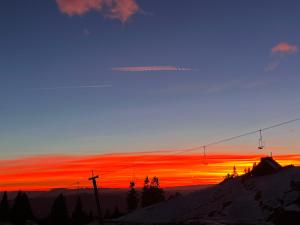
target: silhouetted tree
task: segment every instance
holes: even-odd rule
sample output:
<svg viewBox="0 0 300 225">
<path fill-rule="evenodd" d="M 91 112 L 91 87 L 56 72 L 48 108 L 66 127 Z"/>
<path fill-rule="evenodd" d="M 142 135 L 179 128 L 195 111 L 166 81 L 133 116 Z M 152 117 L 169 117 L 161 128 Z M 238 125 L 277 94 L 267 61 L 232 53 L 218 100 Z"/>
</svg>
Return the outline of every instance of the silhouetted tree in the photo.
<svg viewBox="0 0 300 225">
<path fill-rule="evenodd" d="M 34 219 L 33 213 L 32 212 L 30 203 L 27 194 L 20 191 L 19 191 L 14 201 L 11 213 L 11 220 L 14 225 L 24 225 L 29 221 Z"/>
<path fill-rule="evenodd" d="M 235 164 L 233 168 L 233 173 L 232 174 L 233 178 L 238 177 L 238 175 L 237 170 Z"/>
<path fill-rule="evenodd" d="M 70 221 L 69 222 L 69 217 L 65 199 L 66 198 L 62 195 L 64 194 L 60 194 L 55 200 L 51 208 L 51 210 L 50 214 L 49 221 L 51 225 L 68 225 Z"/>
<path fill-rule="evenodd" d="M 138 196 L 138 194 L 135 188 L 135 182 L 131 181 L 130 184 L 130 189 L 127 196 L 127 206 L 129 211 L 131 211 L 135 210 L 138 206 L 139 201 Z"/>
<path fill-rule="evenodd" d="M 146 177 L 144 181 L 144 185 L 142 194 L 142 198 L 141 203 L 143 208 L 144 207 L 154 204 L 158 203 L 165 200 L 163 188 L 160 188 L 159 178 L 155 176 L 154 176 L 150 182 L 148 177 Z"/>
<path fill-rule="evenodd" d="M 146 178 L 144 180 L 144 187 L 150 187 L 150 180 L 148 176 L 146 176 Z"/>
<path fill-rule="evenodd" d="M 228 173 L 224 178 L 224 180 L 219 184 L 221 184 L 233 179 L 234 178 L 238 177 L 238 173 L 235 164 L 233 168 L 232 174 Z M 247 170 L 245 168 L 244 172 L 245 170 L 245 174 Z"/>
<path fill-rule="evenodd" d="M 152 198 L 151 197 L 152 201 L 151 204 L 155 204 L 165 200 L 164 193 L 163 189 L 159 187 L 161 186 L 160 185 L 159 178 L 155 176 L 152 178 L 150 190 Z"/>
<path fill-rule="evenodd" d="M 252 171 L 257 165 L 257 164 L 258 163 L 254 162 L 252 167 Z"/>
<path fill-rule="evenodd" d="M 76 205 L 74 210 L 72 214 L 72 224 L 75 225 L 83 225 L 88 223 L 89 221 L 88 215 L 87 214 L 83 209 L 82 202 L 80 197 L 78 197 Z"/>
<path fill-rule="evenodd" d="M 144 180 L 144 186 L 142 192 L 141 202 L 141 206 L 144 207 L 148 206 L 150 201 L 150 181 L 148 177 L 148 175 Z"/>
<path fill-rule="evenodd" d="M 154 176 L 151 181 L 151 187 L 155 187 L 158 188 L 160 185 L 158 177 Z"/>
<path fill-rule="evenodd" d="M 9 221 L 9 214 L 10 212 L 8 200 L 7 192 L 4 192 L 0 205 L 0 220 L 1 222 L 5 222 Z"/>
</svg>

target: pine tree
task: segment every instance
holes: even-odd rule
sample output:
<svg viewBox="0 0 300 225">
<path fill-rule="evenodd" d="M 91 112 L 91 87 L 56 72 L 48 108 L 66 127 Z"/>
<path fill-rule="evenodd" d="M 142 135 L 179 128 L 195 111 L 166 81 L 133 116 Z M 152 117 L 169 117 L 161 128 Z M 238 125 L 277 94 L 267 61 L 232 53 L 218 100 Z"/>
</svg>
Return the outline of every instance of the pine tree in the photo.
<svg viewBox="0 0 300 225">
<path fill-rule="evenodd" d="M 154 176 L 151 181 L 150 191 L 151 195 L 151 199 L 150 203 L 153 204 L 155 204 L 165 200 L 164 193 L 163 189 L 161 187 L 160 189 L 160 185 L 159 178 L 155 176 Z"/>
<path fill-rule="evenodd" d="M 151 187 L 158 188 L 159 188 L 160 184 L 159 182 L 159 178 L 155 176 L 154 176 L 151 181 Z"/>
<path fill-rule="evenodd" d="M 50 216 L 49 220 L 51 225 L 68 225 L 69 223 L 69 217 L 67 208 L 66 203 L 65 196 L 64 198 L 63 194 L 60 194 L 55 200 L 53 204 L 51 209 Z"/>
<path fill-rule="evenodd" d="M 133 210 L 137 209 L 139 201 L 138 196 L 138 194 L 135 188 L 135 184 L 132 180 L 132 182 L 130 182 L 130 189 L 128 193 L 127 200 L 126 198 L 127 202 L 127 206 L 129 211 L 133 211 Z"/>
<path fill-rule="evenodd" d="M 237 170 L 235 165 L 234 164 L 233 171 L 233 175 L 232 173 L 233 178 L 238 177 L 238 175 Z"/>
<path fill-rule="evenodd" d="M 80 197 L 78 197 L 76 205 L 74 211 L 72 215 L 72 220 L 74 225 L 83 225 L 88 223 L 89 221 L 88 215 L 87 214 L 83 209 L 82 202 Z"/>
<path fill-rule="evenodd" d="M 144 187 L 150 187 L 150 180 L 148 176 L 146 176 L 146 178 L 144 180 Z"/>
<path fill-rule="evenodd" d="M 14 201 L 11 214 L 11 220 L 14 225 L 25 225 L 29 220 L 33 220 L 34 218 L 28 196 L 24 193 L 20 191 L 17 195 Z"/>
<path fill-rule="evenodd" d="M 141 206 L 144 207 L 148 206 L 150 201 L 150 181 L 148 177 L 149 176 L 147 176 L 144 181 L 144 186 L 142 191 Z"/>
<path fill-rule="evenodd" d="M 7 192 L 4 192 L 0 205 L 0 220 L 1 222 L 5 222 L 9 221 L 9 210 L 10 212 L 9 206 Z"/>
<path fill-rule="evenodd" d="M 165 200 L 163 188 L 160 188 L 160 184 L 159 179 L 158 177 L 154 176 L 150 182 L 148 177 L 147 176 L 144 182 L 144 186 L 142 194 L 142 202 L 141 200 L 142 207 L 145 207 L 154 204 L 158 203 Z"/>
</svg>

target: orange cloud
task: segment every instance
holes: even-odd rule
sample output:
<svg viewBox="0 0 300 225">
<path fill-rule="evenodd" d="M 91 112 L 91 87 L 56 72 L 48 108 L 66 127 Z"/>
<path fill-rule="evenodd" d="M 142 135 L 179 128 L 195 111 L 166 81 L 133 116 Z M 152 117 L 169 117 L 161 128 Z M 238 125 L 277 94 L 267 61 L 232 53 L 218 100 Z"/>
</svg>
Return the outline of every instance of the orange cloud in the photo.
<svg viewBox="0 0 300 225">
<path fill-rule="evenodd" d="M 57 3 L 61 12 L 65 13 L 71 16 L 74 15 L 82 15 L 92 10 L 101 10 L 103 6 L 103 1 L 101 0 L 56 0 Z"/>
<path fill-rule="evenodd" d="M 290 44 L 288 43 L 282 42 L 276 45 L 272 48 L 272 53 L 277 53 L 290 54 L 297 53 L 298 51 L 298 47 L 295 45 Z"/>
<path fill-rule="evenodd" d="M 193 69 L 189 68 L 174 66 L 137 66 L 133 67 L 116 67 L 111 70 L 122 72 L 143 72 L 160 71 L 193 71 L 191 70 Z"/>
<path fill-rule="evenodd" d="M 134 0 L 107 0 L 108 5 L 110 9 L 109 13 L 106 16 L 112 19 L 117 19 L 123 22 L 126 22 L 128 19 L 129 18 L 139 10 L 139 6 L 137 4 Z"/>
<path fill-rule="evenodd" d="M 99 183 L 101 187 L 127 187 L 130 180 L 134 177 L 138 186 L 142 185 L 145 176 L 158 176 L 161 180 L 162 186 L 175 186 L 205 184 L 212 184 L 220 182 L 227 173 L 232 171 L 234 164 L 237 168 L 239 173 L 243 172 L 244 168 L 251 167 L 253 163 L 259 161 L 260 155 L 232 155 L 228 154 L 220 155 L 208 155 L 205 160 L 202 155 L 197 154 L 189 155 L 174 155 L 154 153 L 152 154 L 139 153 L 135 154 L 119 154 L 101 155 L 79 156 L 66 156 L 62 155 L 40 156 L 31 157 L 7 160 L 0 160 L 0 190 L 47 190 L 53 188 L 77 188 L 76 182 L 79 181 L 82 187 L 90 187 L 91 185 L 87 179 L 93 170 L 101 176 Z M 300 155 L 279 155 L 274 158 L 284 165 L 292 164 L 300 165 Z"/>
<path fill-rule="evenodd" d="M 82 15 L 92 11 L 104 12 L 105 16 L 112 19 L 117 19 L 122 22 L 126 22 L 130 17 L 139 11 L 139 7 L 135 0 L 56 0 L 60 11 L 70 16 L 77 15 Z"/>
<path fill-rule="evenodd" d="M 290 44 L 285 42 L 282 42 L 272 47 L 271 52 L 271 59 L 270 63 L 266 66 L 265 71 L 269 72 L 275 70 L 281 63 L 286 57 L 287 55 L 296 54 L 298 51 L 298 46 Z"/>
</svg>

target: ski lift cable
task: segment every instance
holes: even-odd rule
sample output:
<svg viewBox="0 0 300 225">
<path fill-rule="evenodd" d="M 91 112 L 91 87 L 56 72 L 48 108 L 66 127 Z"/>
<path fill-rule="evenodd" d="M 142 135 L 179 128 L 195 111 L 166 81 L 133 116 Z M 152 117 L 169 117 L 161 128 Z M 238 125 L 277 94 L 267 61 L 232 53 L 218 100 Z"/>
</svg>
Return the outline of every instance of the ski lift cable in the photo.
<svg viewBox="0 0 300 225">
<path fill-rule="evenodd" d="M 238 135 L 223 139 L 208 143 L 208 144 L 188 149 L 176 151 L 176 150 L 173 151 L 177 153 L 171 154 L 171 156 L 174 155 L 190 152 L 194 151 L 198 151 L 202 148 L 205 152 L 204 151 L 205 157 L 207 152 L 207 147 L 220 144 L 222 143 L 231 141 L 237 139 L 247 136 L 255 134 L 262 131 L 266 131 L 292 123 L 299 121 L 300 121 L 300 118 L 296 118 L 294 119 L 293 119 L 286 121 L 267 127 L 261 129 L 248 132 Z M 125 166 L 123 167 L 118 169 L 118 171 L 122 171 L 133 167 L 131 166 Z M 101 174 L 104 175 L 111 174 L 117 172 L 115 171 L 108 171 L 108 172 Z"/>
<path fill-rule="evenodd" d="M 271 126 L 256 130 L 248 132 L 238 135 L 223 139 L 200 146 L 189 149 L 182 150 L 178 151 L 173 151 L 177 153 L 171 154 L 170 155 L 170 156 L 175 155 L 173 156 L 180 154 L 194 151 L 198 151 L 202 148 L 204 150 L 205 158 L 206 158 L 207 151 L 207 147 L 210 146 L 217 145 L 222 143 L 227 142 L 240 138 L 251 135 L 255 134 L 261 131 L 265 131 L 269 130 L 285 125 L 295 122 L 300 121 L 300 118 L 295 118 L 297 119 L 294 119 L 275 124 Z M 118 170 L 119 171 L 121 170 L 125 170 L 130 168 L 129 166 L 125 166 L 125 167 Z M 117 172 L 115 171 L 110 171 L 109 174 Z"/>
<path fill-rule="evenodd" d="M 273 129 L 279 127 L 295 122 L 300 121 L 300 118 L 295 118 L 297 119 L 294 119 L 282 122 L 268 127 L 264 127 L 264 128 L 248 132 L 238 135 L 223 139 L 213 142 L 208 143 L 208 144 L 188 149 L 176 151 L 177 150 L 173 151 L 177 153 L 171 154 L 170 155 L 170 156 L 174 156 L 179 154 L 188 153 L 186 152 L 200 151 L 198 150 L 202 148 L 204 150 L 205 148 L 205 158 L 207 154 L 207 147 L 217 145 L 222 143 L 231 141 L 237 139 L 247 136 L 255 134 L 261 131 L 265 131 Z M 125 170 L 130 168 L 130 166 L 126 166 L 122 168 L 118 170 L 118 171 Z M 116 171 L 111 171 L 107 173 L 104 175 L 109 174 L 117 172 Z"/>
<path fill-rule="evenodd" d="M 207 147 L 217 145 L 222 143 L 231 141 L 237 139 L 247 136 L 255 134 L 262 131 L 266 131 L 272 129 L 288 124 L 295 122 L 300 121 L 300 118 L 295 118 L 297 119 L 294 119 L 286 121 L 267 127 L 261 129 L 248 132 L 238 135 L 223 139 L 203 145 L 193 148 L 186 150 L 187 149 L 178 151 L 177 150 L 178 154 L 183 153 L 194 151 L 198 151 L 200 149 L 204 147 Z"/>
<path fill-rule="evenodd" d="M 262 128 L 261 131 L 264 131 L 279 127 L 287 124 L 295 122 L 300 121 L 300 118 L 295 118 L 297 119 L 294 119 L 287 121 L 276 124 L 265 128 Z"/>
</svg>

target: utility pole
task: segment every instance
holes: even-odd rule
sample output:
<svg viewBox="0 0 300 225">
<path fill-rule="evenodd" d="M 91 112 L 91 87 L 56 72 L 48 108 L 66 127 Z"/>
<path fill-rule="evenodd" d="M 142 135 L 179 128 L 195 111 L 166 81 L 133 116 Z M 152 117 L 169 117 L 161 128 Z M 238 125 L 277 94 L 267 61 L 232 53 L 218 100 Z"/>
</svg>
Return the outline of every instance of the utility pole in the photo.
<svg viewBox="0 0 300 225">
<path fill-rule="evenodd" d="M 96 181 L 99 177 L 98 175 L 94 176 L 93 170 L 92 172 L 92 177 L 89 178 L 90 181 L 92 181 L 94 192 L 95 197 L 96 201 L 97 210 L 99 219 L 99 224 L 101 225 L 103 224 L 101 210 L 99 198 L 97 183 Z"/>
</svg>

